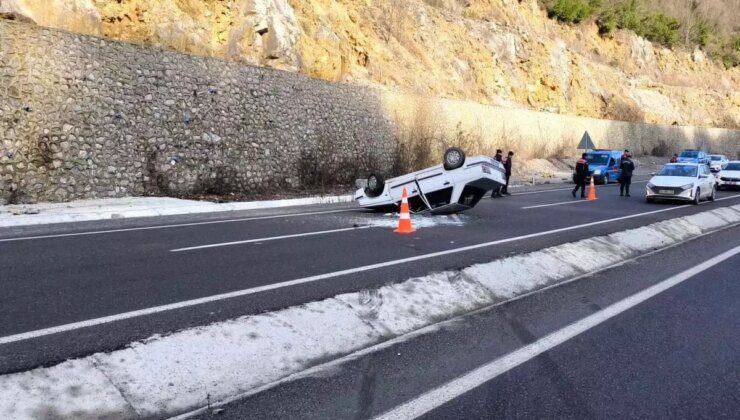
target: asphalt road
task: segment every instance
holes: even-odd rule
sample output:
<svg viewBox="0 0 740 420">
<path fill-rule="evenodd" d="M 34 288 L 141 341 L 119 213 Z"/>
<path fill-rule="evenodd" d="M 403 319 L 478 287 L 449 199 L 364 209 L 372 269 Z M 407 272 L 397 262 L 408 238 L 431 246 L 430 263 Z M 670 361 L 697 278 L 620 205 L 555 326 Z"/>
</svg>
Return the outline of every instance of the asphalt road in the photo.
<svg viewBox="0 0 740 420">
<path fill-rule="evenodd" d="M 392 216 L 361 211 L 350 205 L 303 208 L 282 210 L 96 222 L 9 229 L 0 232 L 0 364 L 0 374 L 33 368 L 100 351 L 110 351 L 157 333 L 164 333 L 242 315 L 267 311 L 445 269 L 462 267 L 514 253 L 524 252 L 723 206 L 740 204 L 740 193 L 720 192 L 720 201 L 700 205 L 646 204 L 641 193 L 644 184 L 633 185 L 633 198 L 618 198 L 616 186 L 599 187 L 599 200 L 593 202 L 573 201 L 565 186 L 546 191 L 534 190 L 498 200 L 485 199 L 475 209 L 456 218 L 435 218 L 439 225 L 419 229 L 415 235 L 397 236 L 387 227 L 371 227 L 376 224 L 394 224 Z M 102 318 L 238 291 L 244 295 L 105 322 Z M 47 335 L 44 329 L 92 320 L 101 324 Z M 247 240 L 254 242 L 174 252 L 183 248 Z M 12 339 L 15 335 L 42 331 L 32 338 Z M 300 279 L 299 284 L 282 284 Z M 259 287 L 273 289 L 255 291 Z"/>
<path fill-rule="evenodd" d="M 475 386 L 449 386 L 489 364 L 631 296 L 740 245 L 740 227 L 735 226 L 568 284 L 443 323 L 436 329 L 356 357 L 330 363 L 306 375 L 193 416 L 199 419 L 283 419 L 372 418 L 418 401 L 420 396 L 442 389 L 451 397 L 446 404 L 435 399 L 422 417 L 432 419 L 495 418 L 736 418 L 740 408 L 740 318 L 740 285 L 737 274 L 740 269 L 740 254 L 705 270 L 545 352 L 524 360 L 521 364 Z"/>
</svg>

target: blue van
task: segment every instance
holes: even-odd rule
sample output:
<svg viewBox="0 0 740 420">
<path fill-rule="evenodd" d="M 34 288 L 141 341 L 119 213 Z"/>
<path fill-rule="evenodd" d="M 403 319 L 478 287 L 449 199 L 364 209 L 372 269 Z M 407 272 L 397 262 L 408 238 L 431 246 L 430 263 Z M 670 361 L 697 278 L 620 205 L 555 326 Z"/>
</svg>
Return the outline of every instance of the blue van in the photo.
<svg viewBox="0 0 740 420">
<path fill-rule="evenodd" d="M 613 150 L 595 149 L 587 153 L 586 159 L 589 164 L 589 174 L 594 177 L 594 183 L 607 184 L 610 182 L 617 182 L 621 174 L 621 170 L 620 166 L 622 156 L 624 152 L 621 150 Z M 574 183 L 575 181 L 575 173 L 574 175 Z"/>
</svg>

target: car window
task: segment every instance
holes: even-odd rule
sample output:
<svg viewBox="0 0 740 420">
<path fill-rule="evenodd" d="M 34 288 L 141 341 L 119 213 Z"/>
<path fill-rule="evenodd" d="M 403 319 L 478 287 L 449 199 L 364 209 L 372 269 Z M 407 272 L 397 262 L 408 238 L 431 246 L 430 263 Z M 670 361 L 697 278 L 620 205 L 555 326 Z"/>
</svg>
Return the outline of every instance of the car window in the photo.
<svg viewBox="0 0 740 420">
<path fill-rule="evenodd" d="M 605 165 L 607 164 L 609 157 L 608 155 L 604 154 L 589 154 L 586 159 L 590 165 L 598 166 Z"/>
<path fill-rule="evenodd" d="M 718 161 L 722 160 L 722 157 L 717 155 L 710 155 L 711 160 L 714 161 Z"/>
<path fill-rule="evenodd" d="M 615 166 L 616 164 L 616 162 L 614 158 L 610 158 L 609 165 L 610 166 Z"/>
<path fill-rule="evenodd" d="M 725 168 L 725 170 L 732 171 L 740 171 L 740 163 L 729 163 Z"/>
<path fill-rule="evenodd" d="M 681 151 L 680 157 L 689 158 L 695 158 L 699 157 L 699 152 L 695 151 L 683 151 L 682 153 Z"/>
<path fill-rule="evenodd" d="M 660 171 L 657 175 L 660 176 L 668 176 L 691 177 L 697 177 L 697 166 L 677 165 L 665 165 Z"/>
</svg>

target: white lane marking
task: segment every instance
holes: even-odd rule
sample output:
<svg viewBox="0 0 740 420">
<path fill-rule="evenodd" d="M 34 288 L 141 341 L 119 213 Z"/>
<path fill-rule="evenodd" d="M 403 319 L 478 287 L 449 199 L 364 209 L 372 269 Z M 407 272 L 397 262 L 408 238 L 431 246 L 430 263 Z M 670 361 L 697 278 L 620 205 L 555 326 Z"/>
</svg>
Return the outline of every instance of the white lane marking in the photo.
<svg viewBox="0 0 740 420">
<path fill-rule="evenodd" d="M 0 239 L 0 242 L 9 242 L 29 240 L 53 238 L 79 236 L 136 231 L 162 229 L 182 227 L 229 223 L 282 218 L 296 217 L 354 211 L 358 209 L 345 209 L 324 211 L 297 213 L 285 214 L 266 216 L 260 216 L 244 218 L 220 220 L 187 223 L 129 228 L 82 232 L 62 234 L 55 234 L 14 238 Z"/>
<path fill-rule="evenodd" d="M 245 218 L 221 220 L 201 222 L 140 227 L 81 232 L 74 233 L 42 235 L 35 236 L 23 237 L 0 239 L 0 242 L 8 242 L 43 239 L 54 238 L 103 234 L 147 230 L 163 229 L 180 227 L 239 222 L 255 220 L 262 220 L 280 218 L 295 217 L 320 214 L 325 214 L 354 211 L 359 209 L 352 208 L 346 209 L 323 211 L 263 216 Z M 570 190 L 573 188 L 560 188 L 558 189 L 541 190 L 535 191 L 515 193 L 511 195 L 522 195 L 546 193 L 553 191 L 559 191 Z M 632 183 L 646 182 L 648 181 L 637 181 Z"/>
<path fill-rule="evenodd" d="M 265 242 L 270 241 L 293 238 L 319 235 L 333 233 L 365 229 L 370 228 L 374 226 L 356 226 L 358 227 L 345 228 L 330 230 L 319 231 L 302 233 L 270 237 L 252 239 L 239 241 L 211 244 L 175 249 L 170 250 L 170 252 L 178 252 L 212 248 L 237 245 L 244 244 Z"/>
<path fill-rule="evenodd" d="M 376 420 L 407 419 L 417 418 L 492 380 L 498 376 L 579 335 L 655 296 L 740 253 L 740 245 L 707 261 L 658 283 L 550 334 L 534 342 L 495 360 L 397 407 L 375 418 Z"/>
<path fill-rule="evenodd" d="M 87 320 L 32 331 L 0 337 L 0 345 L 36 338 L 53 334 L 75 330 L 124 320 L 223 300 L 255 294 L 262 292 L 314 282 L 407 263 L 479 249 L 496 245 L 594 226 L 680 209 L 687 206 L 677 206 L 652 211 L 634 214 L 540 232 L 441 251 L 357 267 L 343 270 L 245 289 L 184 301 Z M 723 199 L 737 198 L 739 194 Z"/>
<path fill-rule="evenodd" d="M 556 188 L 541 190 L 522 192 L 517 193 L 513 193 L 512 196 L 521 195 L 539 194 L 544 193 L 555 191 L 569 191 L 573 190 L 572 186 L 567 188 Z M 603 185 L 600 187 L 615 187 L 620 184 L 610 184 L 608 185 Z M 645 183 L 649 180 L 643 180 L 641 181 L 633 181 L 632 184 Z"/>
<path fill-rule="evenodd" d="M 530 209 L 546 207 L 562 205 L 568 204 L 588 202 L 590 201 L 583 199 L 573 199 L 573 200 L 562 202 L 546 204 L 522 207 L 521 209 Z M 717 199 L 714 201 L 719 201 L 724 199 L 733 198 L 734 196 Z M 699 204 L 707 204 L 711 203 L 711 201 L 704 201 Z M 692 205 L 690 204 L 684 204 L 687 205 Z"/>
<path fill-rule="evenodd" d="M 287 376 L 278 380 L 244 392 L 213 404 L 209 407 L 203 407 L 171 418 L 171 420 L 181 420 L 190 418 L 215 407 L 221 407 L 237 401 L 273 388 L 279 385 L 315 375 L 350 361 L 356 360 L 363 357 L 439 330 L 446 326 L 456 325 L 463 319 L 479 314 L 485 313 L 494 308 L 501 306 L 553 289 L 593 276 L 599 273 L 656 255 L 685 244 L 716 233 L 739 226 L 737 223 L 719 229 L 703 233 L 689 238 L 682 242 L 675 243 L 663 248 L 659 248 L 648 252 L 577 276 L 570 279 L 522 294 L 446 320 L 417 329 L 393 338 L 365 348 L 327 362 Z"/>
<path fill-rule="evenodd" d="M 569 201 L 563 202 L 554 203 L 538 205 L 523 207 L 520 209 L 529 209 L 545 207 L 563 205 L 567 204 L 582 203 L 586 203 L 590 201 L 583 199 L 574 199 Z"/>
</svg>

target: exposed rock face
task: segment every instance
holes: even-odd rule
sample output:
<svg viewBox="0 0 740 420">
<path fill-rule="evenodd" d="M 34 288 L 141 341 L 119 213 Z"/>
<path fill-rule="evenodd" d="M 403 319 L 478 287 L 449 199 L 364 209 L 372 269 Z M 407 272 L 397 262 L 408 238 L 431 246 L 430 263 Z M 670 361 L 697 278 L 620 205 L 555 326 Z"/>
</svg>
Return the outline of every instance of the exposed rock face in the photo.
<svg viewBox="0 0 740 420">
<path fill-rule="evenodd" d="M 101 17 L 97 9 L 90 0 L 0 0 L 0 15 L 10 18 L 35 23 L 40 25 L 92 35 L 102 35 Z"/>
<path fill-rule="evenodd" d="M 194 54 L 221 57 L 250 64 L 297 71 L 299 67 L 299 51 L 297 47 L 300 30 L 294 10 L 286 0 L 237 0 L 228 2 L 193 0 L 164 1 L 134 0 L 123 2 L 104 0 L 94 0 L 104 17 L 103 27 L 106 35 L 113 38 L 149 44 Z"/>
<path fill-rule="evenodd" d="M 595 25 L 564 26 L 548 18 L 535 0 L 394 0 L 372 1 L 346 0 L 48 0 L 0 0 L 6 10 L 44 25 L 95 34 L 102 18 L 102 35 L 116 39 L 155 45 L 188 53 L 218 57 L 250 64 L 294 71 L 325 80 L 382 86 L 411 93 L 585 116 L 632 120 L 641 114 L 646 122 L 672 123 L 676 121 L 701 126 L 738 126 L 740 109 L 731 98 L 740 90 L 740 69 L 725 70 L 699 51 L 673 51 L 658 47 L 632 33 L 618 31 L 612 39 L 601 38 Z M 669 101 L 663 112 L 649 109 L 643 91 L 652 91 Z"/>
</svg>

